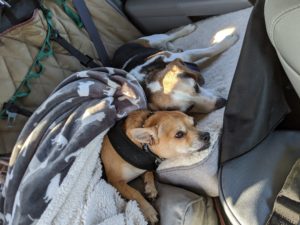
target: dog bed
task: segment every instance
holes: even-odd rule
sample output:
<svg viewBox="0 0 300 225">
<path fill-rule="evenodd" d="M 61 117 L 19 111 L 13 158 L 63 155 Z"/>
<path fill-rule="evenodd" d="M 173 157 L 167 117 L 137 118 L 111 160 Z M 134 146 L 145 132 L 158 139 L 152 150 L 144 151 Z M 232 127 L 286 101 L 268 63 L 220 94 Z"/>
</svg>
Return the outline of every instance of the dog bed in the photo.
<svg viewBox="0 0 300 225">
<path fill-rule="evenodd" d="M 239 36 L 238 42 L 220 55 L 213 58 L 201 60 L 198 63 L 205 81 L 204 87 L 210 89 L 222 97 L 227 98 L 228 96 L 231 84 L 238 61 L 248 21 L 252 7 L 246 9 L 231 13 L 206 19 L 196 23 L 197 28 L 194 32 L 187 36 L 176 40 L 174 43 L 175 46 L 185 50 L 187 49 L 204 48 L 212 44 L 211 42 L 216 41 L 222 36 L 222 32 L 227 33 L 236 32 Z M 200 121 L 197 126 L 200 130 L 210 132 L 211 136 L 211 144 L 210 148 L 199 153 L 194 153 L 188 157 L 180 158 L 163 162 L 158 169 L 158 175 L 161 181 L 188 189 L 194 192 L 211 196 L 218 196 L 218 181 L 217 177 L 218 169 L 219 147 L 219 139 L 223 125 L 223 120 L 224 108 L 202 116 L 196 116 Z"/>
</svg>

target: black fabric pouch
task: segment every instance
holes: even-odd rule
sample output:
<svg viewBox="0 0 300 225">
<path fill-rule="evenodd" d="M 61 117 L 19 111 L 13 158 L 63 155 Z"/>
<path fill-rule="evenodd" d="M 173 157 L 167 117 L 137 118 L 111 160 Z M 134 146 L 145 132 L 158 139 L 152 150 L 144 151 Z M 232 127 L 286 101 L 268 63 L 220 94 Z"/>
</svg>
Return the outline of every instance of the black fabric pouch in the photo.
<svg viewBox="0 0 300 225">
<path fill-rule="evenodd" d="M 0 6 L 0 33 L 4 32 L 5 30 L 9 29 L 14 26 L 27 20 L 32 17 L 34 11 L 38 6 L 38 0 L 18 0 L 10 1 L 6 0 L 11 6 L 10 8 L 5 6 Z"/>
<path fill-rule="evenodd" d="M 283 122 L 287 115 L 292 112 L 295 105 L 299 104 L 299 98 L 291 97 L 295 95 L 294 91 L 289 89 L 288 100 L 285 96 L 285 88 L 289 87 L 286 75 L 277 56 L 276 52 L 271 43 L 267 34 L 264 19 L 264 8 L 265 0 L 258 0 L 255 5 L 249 21 L 241 53 L 229 95 L 224 117 L 224 126 L 221 147 L 221 163 L 239 156 L 247 152 L 264 140 L 279 124 Z M 285 128 L 293 127 L 292 122 L 289 125 L 285 124 Z"/>
</svg>

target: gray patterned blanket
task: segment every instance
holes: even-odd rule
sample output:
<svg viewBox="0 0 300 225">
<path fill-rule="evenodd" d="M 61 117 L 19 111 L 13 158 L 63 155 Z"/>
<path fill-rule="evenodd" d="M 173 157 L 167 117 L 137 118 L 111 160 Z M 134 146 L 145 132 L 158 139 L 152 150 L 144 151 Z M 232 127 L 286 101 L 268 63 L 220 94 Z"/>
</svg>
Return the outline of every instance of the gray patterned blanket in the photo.
<svg viewBox="0 0 300 225">
<path fill-rule="evenodd" d="M 103 138 L 107 131 L 116 121 L 125 116 L 130 111 L 146 107 L 146 100 L 142 89 L 135 78 L 121 70 L 109 68 L 99 68 L 92 70 L 79 72 L 69 77 L 60 84 L 49 97 L 35 112 L 29 120 L 20 135 L 14 148 L 9 170 L 5 185 L 0 201 L 1 216 L 4 224 L 16 224 L 21 225 L 38 224 L 42 225 L 67 224 L 146 224 L 135 202 L 125 202 L 118 194 L 114 188 L 101 179 L 102 171 L 100 161 L 98 156 Z"/>
</svg>

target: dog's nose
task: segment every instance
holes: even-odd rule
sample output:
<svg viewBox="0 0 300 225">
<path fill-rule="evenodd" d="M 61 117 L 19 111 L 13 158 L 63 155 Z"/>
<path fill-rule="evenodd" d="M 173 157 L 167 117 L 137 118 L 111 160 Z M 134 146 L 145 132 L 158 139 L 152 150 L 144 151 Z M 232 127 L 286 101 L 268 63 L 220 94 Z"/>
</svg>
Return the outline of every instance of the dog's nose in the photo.
<svg viewBox="0 0 300 225">
<path fill-rule="evenodd" d="M 210 140 L 210 134 L 207 132 L 200 132 L 200 139 L 206 143 L 208 143 Z"/>
<path fill-rule="evenodd" d="M 219 109 L 225 106 L 227 102 L 227 100 L 223 98 L 218 98 L 215 105 L 215 109 Z"/>
</svg>

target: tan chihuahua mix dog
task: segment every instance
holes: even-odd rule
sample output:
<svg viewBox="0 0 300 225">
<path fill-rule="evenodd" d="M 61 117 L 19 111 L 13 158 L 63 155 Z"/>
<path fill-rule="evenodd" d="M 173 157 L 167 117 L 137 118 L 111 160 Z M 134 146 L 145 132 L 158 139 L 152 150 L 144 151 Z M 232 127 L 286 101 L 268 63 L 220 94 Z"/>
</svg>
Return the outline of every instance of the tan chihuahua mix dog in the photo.
<svg viewBox="0 0 300 225">
<path fill-rule="evenodd" d="M 168 159 L 178 157 L 187 154 L 205 149 L 209 147 L 209 141 L 210 137 L 209 133 L 197 131 L 193 118 L 179 111 L 158 111 L 154 113 L 145 110 L 131 112 L 125 120 L 122 128 L 129 140 L 143 151 L 143 146 L 147 145 L 151 153 L 162 159 Z M 145 199 L 141 193 L 127 184 L 130 181 L 144 173 L 145 194 L 152 199 L 156 198 L 157 192 L 155 185 L 153 173 L 136 167 L 130 164 L 121 157 L 112 145 L 109 135 L 105 135 L 100 155 L 103 163 L 107 179 L 120 193 L 125 199 L 137 201 L 146 219 L 152 224 L 158 223 L 158 214 L 149 202 Z"/>
</svg>

